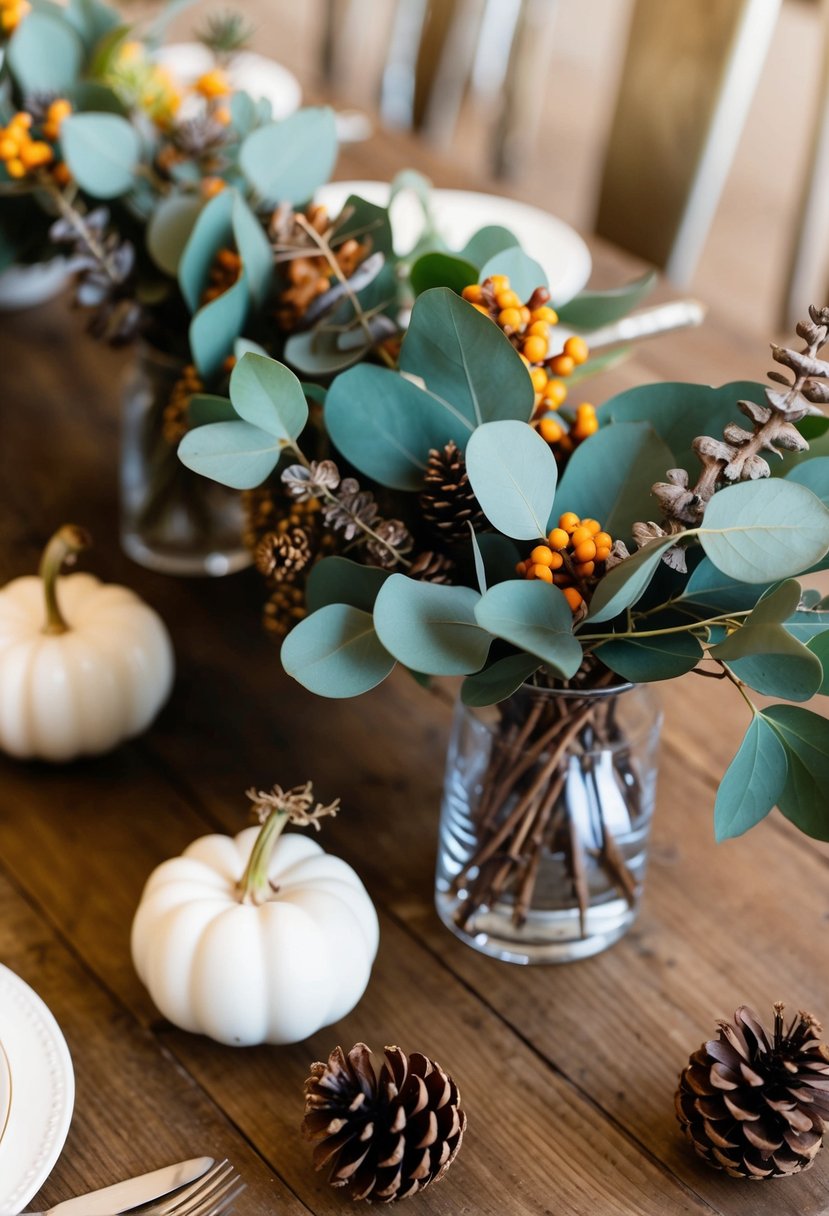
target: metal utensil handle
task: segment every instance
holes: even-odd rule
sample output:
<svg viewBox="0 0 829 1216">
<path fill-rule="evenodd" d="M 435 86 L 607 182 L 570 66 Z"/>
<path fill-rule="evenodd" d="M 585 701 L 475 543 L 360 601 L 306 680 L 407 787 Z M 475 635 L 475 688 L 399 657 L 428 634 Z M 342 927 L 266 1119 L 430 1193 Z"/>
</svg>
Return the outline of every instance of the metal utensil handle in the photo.
<svg viewBox="0 0 829 1216">
<path fill-rule="evenodd" d="M 704 320 L 707 306 L 695 299 L 684 299 L 643 309 L 585 335 L 586 339 L 591 350 L 616 344 L 635 341 L 661 333 L 683 328 L 697 326 Z"/>
</svg>

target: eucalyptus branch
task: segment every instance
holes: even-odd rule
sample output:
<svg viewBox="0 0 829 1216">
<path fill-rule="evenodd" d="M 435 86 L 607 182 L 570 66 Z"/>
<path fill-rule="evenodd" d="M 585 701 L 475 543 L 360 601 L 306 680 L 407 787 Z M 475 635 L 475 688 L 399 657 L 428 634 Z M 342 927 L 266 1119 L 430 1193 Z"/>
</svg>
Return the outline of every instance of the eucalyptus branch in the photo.
<svg viewBox="0 0 829 1216">
<path fill-rule="evenodd" d="M 369 343 L 377 352 L 387 367 L 394 369 L 395 363 L 389 354 L 380 346 L 375 347 L 375 338 L 370 326 L 367 315 L 362 308 L 357 295 L 352 289 L 347 278 L 341 269 L 328 240 L 314 228 L 302 214 L 298 213 L 295 218 L 296 222 L 311 239 L 318 248 L 347 295 L 359 323 L 364 332 Z"/>
<path fill-rule="evenodd" d="M 752 609 L 724 614 L 701 621 L 695 620 L 685 624 L 678 625 L 651 630 L 631 630 L 620 632 L 597 634 L 577 634 L 578 639 L 582 642 L 599 642 L 624 639 L 630 637 L 643 638 L 668 635 L 683 632 L 688 632 L 711 625 L 735 623 L 736 628 L 737 618 L 749 616 Z"/>
<path fill-rule="evenodd" d="M 63 193 L 46 174 L 41 174 L 39 182 L 52 198 L 60 214 L 73 228 L 86 245 L 92 255 L 99 263 L 103 271 L 114 286 L 120 286 L 121 280 L 108 254 L 86 222 L 83 216 L 68 200 Z"/>
</svg>

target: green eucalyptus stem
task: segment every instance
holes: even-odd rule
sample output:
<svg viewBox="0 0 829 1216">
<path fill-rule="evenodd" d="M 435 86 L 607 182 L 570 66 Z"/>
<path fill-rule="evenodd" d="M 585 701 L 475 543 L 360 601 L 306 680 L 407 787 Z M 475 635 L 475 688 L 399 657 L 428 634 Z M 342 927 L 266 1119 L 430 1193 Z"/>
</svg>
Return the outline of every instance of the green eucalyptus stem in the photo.
<svg viewBox="0 0 829 1216">
<path fill-rule="evenodd" d="M 667 635 L 682 632 L 689 632 L 695 629 L 718 624 L 725 624 L 736 622 L 737 618 L 749 616 L 753 610 L 749 609 L 721 615 L 703 620 L 694 620 L 686 624 L 651 630 L 630 630 L 622 632 L 599 634 L 576 634 L 578 640 L 582 642 L 599 642 L 622 639 L 630 637 L 642 638 Z"/>
<path fill-rule="evenodd" d="M 91 545 L 91 538 L 85 530 L 75 525 L 64 525 L 52 537 L 45 548 L 39 566 L 39 576 L 43 583 L 46 617 L 42 632 L 48 635 L 56 636 L 66 633 L 70 627 L 60 609 L 57 593 L 57 580 L 64 564 L 74 562 L 78 553 Z"/>
<path fill-rule="evenodd" d="M 239 884 L 240 902 L 258 905 L 266 902 L 269 889 L 268 871 L 273 851 L 282 832 L 290 820 L 290 811 L 276 807 L 271 812 L 263 824 L 252 849 L 244 874 Z"/>
</svg>

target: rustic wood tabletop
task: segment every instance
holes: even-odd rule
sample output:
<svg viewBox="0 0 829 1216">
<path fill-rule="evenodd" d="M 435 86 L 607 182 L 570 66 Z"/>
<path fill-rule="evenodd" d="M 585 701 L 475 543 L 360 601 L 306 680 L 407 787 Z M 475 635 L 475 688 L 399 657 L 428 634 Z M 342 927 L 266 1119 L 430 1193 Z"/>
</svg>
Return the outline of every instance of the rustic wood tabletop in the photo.
<svg viewBox="0 0 829 1216">
<path fill-rule="evenodd" d="M 425 1051 L 457 1077 L 469 1117 L 468 1141 L 446 1180 L 413 1201 L 424 1215 L 686 1216 L 815 1216 L 829 1211 L 829 1152 L 802 1177 L 764 1184 L 737 1183 L 702 1167 L 680 1136 L 673 1114 L 673 1088 L 689 1053 L 744 1001 L 767 1017 L 773 1000 L 829 1018 L 826 935 L 829 924 L 829 851 L 796 833 L 777 813 L 748 836 L 718 847 L 713 841 L 712 810 L 716 785 L 743 733 L 737 691 L 689 676 L 665 689 L 666 715 L 654 843 L 641 918 L 631 934 L 604 955 L 565 967 L 514 967 L 479 956 L 445 931 L 431 906 L 438 817 L 451 688 L 434 696 L 403 677 L 354 703 L 316 700 L 281 673 L 276 650 L 260 629 L 261 586 L 253 572 L 213 581 L 172 579 L 143 570 L 125 559 L 116 540 L 119 379 L 130 357 L 94 345 L 62 301 L 3 321 L 0 582 L 34 569 L 42 542 L 68 520 L 89 527 L 96 542 L 83 567 L 133 587 L 162 614 L 173 636 L 179 666 L 174 696 L 148 735 L 107 757 L 60 767 L 0 761 L 0 958 L 46 999 L 67 1038 L 77 1077 L 76 1111 L 64 1151 L 35 1208 L 189 1156 L 228 1156 L 249 1185 L 238 1211 L 244 1216 L 342 1213 L 347 1202 L 314 1172 L 299 1129 L 308 1064 L 356 1041 Z M 322 798 L 342 797 L 343 812 L 326 830 L 324 845 L 357 867 L 381 913 L 381 946 L 368 993 L 347 1019 L 292 1047 L 234 1050 L 176 1030 L 159 1018 L 130 963 L 129 928 L 144 883 L 153 867 L 204 832 L 239 830 L 246 822 L 245 788 L 312 777 Z M 714 382 L 763 377 L 768 351 L 711 315 L 701 329 L 645 342 L 630 361 L 591 384 L 595 401 L 629 385 L 665 378 Z M 342 154 L 338 177 L 386 177 L 412 163 L 443 185 L 470 184 L 405 138 L 381 135 Z M 638 269 L 625 255 L 594 243 L 595 283 L 620 282 Z"/>
</svg>

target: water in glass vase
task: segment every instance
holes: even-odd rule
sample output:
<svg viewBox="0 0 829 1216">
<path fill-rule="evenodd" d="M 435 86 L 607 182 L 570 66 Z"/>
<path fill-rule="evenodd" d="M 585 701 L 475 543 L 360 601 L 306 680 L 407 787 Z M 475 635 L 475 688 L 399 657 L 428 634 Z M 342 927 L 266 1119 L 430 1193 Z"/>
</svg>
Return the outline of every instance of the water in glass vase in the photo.
<svg viewBox="0 0 829 1216">
<path fill-rule="evenodd" d="M 506 701 L 485 711 L 457 706 L 447 762 L 436 880 L 436 906 L 443 922 L 459 937 L 478 950 L 504 960 L 519 963 L 566 962 L 596 954 L 620 938 L 636 919 L 643 885 L 655 792 L 657 751 L 661 719 L 656 698 L 650 688 L 629 686 L 585 690 L 525 687 Z"/>
</svg>

